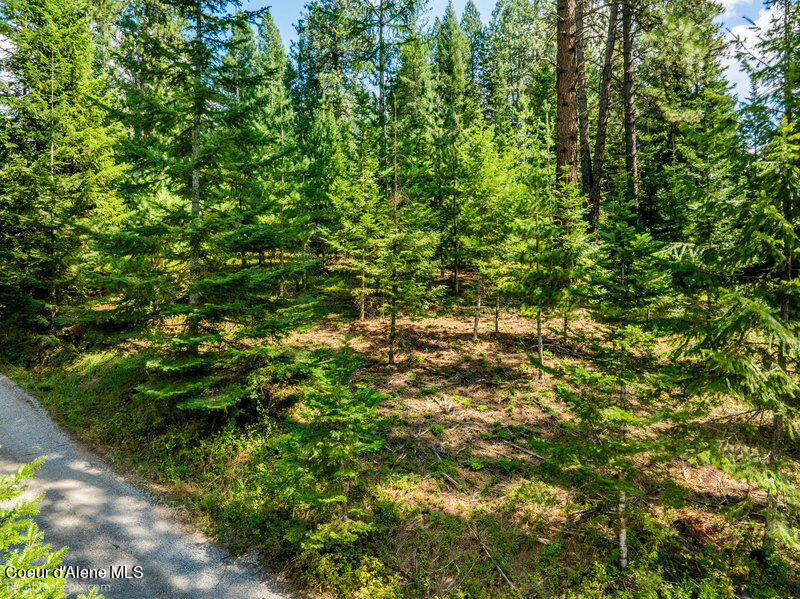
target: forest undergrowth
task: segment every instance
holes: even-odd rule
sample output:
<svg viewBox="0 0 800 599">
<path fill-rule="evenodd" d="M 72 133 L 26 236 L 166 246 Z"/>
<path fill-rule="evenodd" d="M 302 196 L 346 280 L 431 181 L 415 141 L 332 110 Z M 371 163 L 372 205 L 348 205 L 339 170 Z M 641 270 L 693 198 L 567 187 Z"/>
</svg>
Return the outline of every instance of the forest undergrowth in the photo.
<svg viewBox="0 0 800 599">
<path fill-rule="evenodd" d="M 271 347 L 270 367 L 258 371 L 264 390 L 262 398 L 219 413 L 177 411 L 157 402 L 132 401 L 153 357 L 149 346 L 133 342 L 116 350 L 87 348 L 58 364 L 5 370 L 42 401 L 53 417 L 84 443 L 107 451 L 234 551 L 257 550 L 266 566 L 299 587 L 324 597 L 704 597 L 795 597 L 800 593 L 796 572 L 800 554 L 787 549 L 764 551 L 763 538 L 767 494 L 720 460 L 717 452 L 675 451 L 681 440 L 670 427 L 629 428 L 628 434 L 671 446 L 671 460 L 650 449 L 635 455 L 626 514 L 629 569 L 619 571 L 619 504 L 608 480 L 613 470 L 577 457 L 586 446 L 604 441 L 578 432 L 565 402 L 565 390 L 575 388 L 575 367 L 593 368 L 598 352 L 586 336 L 597 327 L 586 312 L 578 312 L 568 324 L 566 340 L 561 317 L 545 321 L 543 369 L 536 358 L 536 323 L 513 311 L 499 310 L 496 333 L 492 314 L 481 324 L 479 341 L 473 341 L 468 310 L 454 303 L 429 318 L 398 320 L 403 335 L 395 366 L 386 364 L 382 318 L 357 319 L 345 301 L 318 308 L 316 321 Z M 770 444 L 767 416 L 747 409 L 730 400 L 682 433 L 700 435 L 706 427 L 734 455 Z M 797 451 L 787 450 L 785 469 L 791 478 L 800 473 Z M 670 351 L 670 338 L 660 338 L 656 345 L 661 356 Z"/>
</svg>

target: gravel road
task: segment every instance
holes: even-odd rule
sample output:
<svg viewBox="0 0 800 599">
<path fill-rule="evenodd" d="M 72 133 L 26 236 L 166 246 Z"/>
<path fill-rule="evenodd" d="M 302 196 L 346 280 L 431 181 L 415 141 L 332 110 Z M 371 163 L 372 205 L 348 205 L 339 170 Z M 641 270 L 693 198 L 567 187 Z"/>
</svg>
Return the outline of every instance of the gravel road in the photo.
<svg viewBox="0 0 800 599">
<path fill-rule="evenodd" d="M 99 458 L 80 447 L 55 425 L 41 406 L 4 376 L 0 374 L 0 475 L 12 473 L 22 464 L 46 455 L 46 461 L 29 484 L 28 495 L 43 494 L 40 513 L 35 519 L 53 548 L 70 547 L 63 565 L 107 570 L 106 578 L 70 579 L 67 586 L 70 593 L 83 592 L 93 585 L 99 586 L 106 599 L 287 599 L 292 596 L 246 559 L 232 557 L 205 537 L 181 523 L 166 507 L 156 504 L 145 493 L 129 484 L 107 467 Z M 116 566 L 127 566 L 131 579 L 111 579 L 109 570 Z M 136 565 L 141 567 L 141 578 L 134 578 Z"/>
</svg>

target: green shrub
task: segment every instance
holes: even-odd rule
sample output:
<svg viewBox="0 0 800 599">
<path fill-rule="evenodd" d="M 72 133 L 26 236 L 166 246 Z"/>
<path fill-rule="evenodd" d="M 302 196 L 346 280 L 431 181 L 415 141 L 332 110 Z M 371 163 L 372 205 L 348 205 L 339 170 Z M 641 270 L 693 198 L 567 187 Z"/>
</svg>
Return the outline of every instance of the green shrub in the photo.
<svg viewBox="0 0 800 599">
<path fill-rule="evenodd" d="M 23 481 L 32 476 L 42 462 L 41 458 L 31 464 L 20 467 L 14 475 L 0 477 L 0 503 L 11 507 L 0 508 L 0 599 L 62 599 L 67 597 L 64 587 L 65 579 L 55 575 L 54 571 L 58 568 L 67 550 L 63 548 L 57 551 L 52 551 L 50 545 L 43 543 L 43 535 L 31 518 L 39 511 L 35 503 L 21 499 Z M 13 577 L 10 572 L 11 567 L 17 570 L 41 569 L 41 576 L 20 578 Z M 89 595 L 81 595 L 81 599 L 103 599 L 93 588 Z"/>
</svg>

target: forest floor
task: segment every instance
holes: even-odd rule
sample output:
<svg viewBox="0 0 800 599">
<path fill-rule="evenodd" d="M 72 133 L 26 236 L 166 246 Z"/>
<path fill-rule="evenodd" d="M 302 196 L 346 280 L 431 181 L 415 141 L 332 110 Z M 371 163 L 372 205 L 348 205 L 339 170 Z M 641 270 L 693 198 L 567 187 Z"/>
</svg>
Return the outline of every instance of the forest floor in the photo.
<svg viewBox="0 0 800 599">
<path fill-rule="evenodd" d="M 193 514 L 197 521 L 234 550 L 260 549 L 267 567 L 320 596 L 392 598 L 408 597 L 728 597 L 733 588 L 740 597 L 800 597 L 797 554 L 787 550 L 780 559 L 759 554 L 766 496 L 714 466 L 690 456 L 679 456 L 669 463 L 650 464 L 644 459 L 632 485 L 638 490 L 629 501 L 629 546 L 634 566 L 622 577 L 616 572 L 618 523 L 616 498 L 603 495 L 594 478 L 576 465 L 567 468 L 551 460 L 559 446 L 551 441 L 570 430 L 569 416 L 553 390 L 559 383 L 556 365 L 587 358 L 574 333 L 594 326 L 583 316 L 572 320 L 566 343 L 560 319 L 545 323 L 545 374 L 535 366 L 535 325 L 530 319 L 501 309 L 498 334 L 494 332 L 493 309 L 488 310 L 473 343 L 471 309 L 454 306 L 446 315 L 398 322 L 400 342 L 396 365 L 387 365 L 386 319 L 353 320 L 352 309 L 331 310 L 315 324 L 282 340 L 281 348 L 334 349 L 348 346 L 362 358 L 353 380 L 380 390 L 384 398 L 379 407 L 386 435 L 382 450 L 366 455 L 358 486 L 364 490 L 359 505 L 379 523 L 373 538 L 334 552 L 289 550 L 281 512 L 270 508 L 258 478 L 270 456 L 269 439 L 280 425 L 240 418 L 208 424 L 189 417 L 173 417 L 157 406 L 142 406 L 130 401 L 131 390 L 142 377 L 146 351 L 85 353 L 67 366 L 10 371 L 10 375 L 39 397 L 52 415 L 88 444 L 107 448 Z M 727 418 L 724 411 L 708 417 L 713 426 L 731 426 L 734 439 L 741 421 Z M 760 435 L 767 422 L 750 421 L 750 434 Z M 675 585 L 672 594 L 659 595 L 667 581 Z M 796 454 L 786 463 L 800 473 Z"/>
</svg>

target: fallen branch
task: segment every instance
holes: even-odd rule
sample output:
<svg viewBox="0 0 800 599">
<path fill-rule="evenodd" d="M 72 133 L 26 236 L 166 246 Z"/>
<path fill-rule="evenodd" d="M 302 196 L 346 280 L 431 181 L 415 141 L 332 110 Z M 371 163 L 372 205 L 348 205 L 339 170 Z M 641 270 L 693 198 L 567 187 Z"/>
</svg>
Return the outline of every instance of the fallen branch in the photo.
<svg viewBox="0 0 800 599">
<path fill-rule="evenodd" d="M 443 472 L 442 475 L 445 479 L 457 488 L 460 486 L 451 476 L 446 473 Z"/>
<path fill-rule="evenodd" d="M 509 443 L 510 446 L 531 456 L 541 460 L 547 459 L 543 456 L 535 453 L 525 448 L 510 442 Z"/>
<path fill-rule="evenodd" d="M 510 587 L 516 592 L 518 592 L 514 585 L 506 575 L 502 569 L 499 565 L 494 559 L 489 552 L 487 548 L 477 535 L 477 531 L 474 531 L 474 535 L 483 549 L 487 556 Z"/>
</svg>

